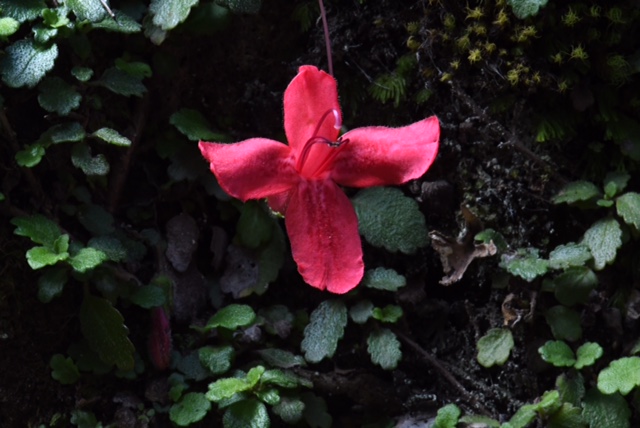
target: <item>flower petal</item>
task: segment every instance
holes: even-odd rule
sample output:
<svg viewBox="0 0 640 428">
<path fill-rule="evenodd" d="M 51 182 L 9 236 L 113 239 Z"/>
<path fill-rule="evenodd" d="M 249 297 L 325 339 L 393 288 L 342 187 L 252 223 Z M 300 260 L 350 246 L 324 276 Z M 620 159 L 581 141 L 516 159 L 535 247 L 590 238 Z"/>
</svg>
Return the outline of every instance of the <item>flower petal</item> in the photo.
<svg viewBox="0 0 640 428">
<path fill-rule="evenodd" d="M 363 275 L 364 268 L 361 243 L 355 210 L 346 196 L 331 180 L 301 180 L 296 190 L 292 191 L 285 219 L 286 228 L 291 242 L 293 257 L 305 282 L 319 289 L 341 294 L 349 291 L 359 283 Z"/>
<path fill-rule="evenodd" d="M 220 185 L 230 195 L 243 201 L 250 199 L 258 199 L 284 192 L 292 188 L 298 182 L 299 177 L 294 167 L 290 147 L 277 141 L 261 138 L 254 138 L 231 144 L 200 142 L 199 147 L 203 155 L 210 163 L 210 168 L 217 178 Z"/>
<path fill-rule="evenodd" d="M 284 126 L 288 142 L 296 154 L 299 154 L 307 141 L 314 136 L 321 136 L 333 142 L 337 138 L 341 121 L 341 115 L 338 99 L 337 84 L 334 78 L 328 74 L 312 66 L 301 66 L 299 72 L 286 89 L 284 96 Z M 338 124 L 334 115 L 332 109 L 337 114 Z M 338 130 L 334 127 L 338 125 Z"/>
<path fill-rule="evenodd" d="M 433 162 L 437 154 L 439 143 L 440 126 L 437 117 L 433 116 L 401 128 L 371 127 L 358 128 L 348 132 L 341 137 L 344 146 L 334 161 L 331 177 L 338 184 L 350 187 L 367 187 L 385 185 L 397 185 L 422 176 Z"/>
</svg>

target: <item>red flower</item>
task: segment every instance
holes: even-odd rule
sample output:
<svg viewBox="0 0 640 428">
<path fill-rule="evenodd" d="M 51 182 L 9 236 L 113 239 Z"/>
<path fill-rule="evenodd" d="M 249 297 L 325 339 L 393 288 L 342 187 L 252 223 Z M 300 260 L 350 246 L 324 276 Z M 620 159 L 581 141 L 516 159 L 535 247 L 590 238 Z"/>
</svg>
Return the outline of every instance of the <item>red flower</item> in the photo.
<svg viewBox="0 0 640 428">
<path fill-rule="evenodd" d="M 358 128 L 338 137 L 342 122 L 336 83 L 333 77 L 313 66 L 302 66 L 284 93 L 284 126 L 289 145 L 265 138 L 253 138 L 233 144 L 199 142 L 199 147 L 222 188 L 230 195 L 242 200 L 266 198 L 273 209 L 285 215 L 285 225 L 290 239 L 293 257 L 304 280 L 314 287 L 336 293 L 346 293 L 359 283 L 363 275 L 364 267 L 356 214 L 350 201 L 338 186 L 365 187 L 402 184 L 423 175 L 436 157 L 439 137 L 439 122 L 434 116 L 401 128 L 371 127 Z"/>
</svg>

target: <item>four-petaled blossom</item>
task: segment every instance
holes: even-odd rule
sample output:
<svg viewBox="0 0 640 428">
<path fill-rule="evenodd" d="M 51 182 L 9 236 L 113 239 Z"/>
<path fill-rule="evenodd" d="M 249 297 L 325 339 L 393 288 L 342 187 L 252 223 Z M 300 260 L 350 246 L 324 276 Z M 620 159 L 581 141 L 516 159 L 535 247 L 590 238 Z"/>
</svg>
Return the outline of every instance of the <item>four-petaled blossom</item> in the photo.
<svg viewBox="0 0 640 428">
<path fill-rule="evenodd" d="M 401 128 L 365 127 L 352 130 L 339 137 L 342 122 L 336 83 L 333 77 L 313 66 L 302 66 L 284 93 L 284 126 L 289 145 L 265 138 L 254 138 L 232 144 L 200 142 L 199 147 L 222 188 L 233 197 L 243 200 L 266 198 L 271 208 L 285 215 L 285 225 L 290 239 L 293 257 L 304 280 L 314 287 L 336 293 L 346 293 L 357 285 L 362 278 L 364 267 L 356 213 L 350 201 L 338 186 L 362 188 L 371 186 L 398 185 L 422 176 L 432 163 L 437 154 L 440 129 L 438 119 L 434 116 Z"/>
</svg>

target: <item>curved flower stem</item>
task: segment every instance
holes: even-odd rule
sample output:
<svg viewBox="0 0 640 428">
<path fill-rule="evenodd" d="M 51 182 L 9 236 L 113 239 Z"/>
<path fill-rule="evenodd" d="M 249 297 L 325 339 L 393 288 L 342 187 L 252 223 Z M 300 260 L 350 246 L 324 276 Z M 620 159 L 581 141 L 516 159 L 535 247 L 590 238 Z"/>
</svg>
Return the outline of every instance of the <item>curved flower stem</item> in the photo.
<svg viewBox="0 0 640 428">
<path fill-rule="evenodd" d="M 334 76 L 333 69 L 332 56 L 330 38 L 325 10 L 323 0 L 318 0 L 323 24 L 325 42 L 327 54 L 328 66 L 329 75 Z"/>
</svg>

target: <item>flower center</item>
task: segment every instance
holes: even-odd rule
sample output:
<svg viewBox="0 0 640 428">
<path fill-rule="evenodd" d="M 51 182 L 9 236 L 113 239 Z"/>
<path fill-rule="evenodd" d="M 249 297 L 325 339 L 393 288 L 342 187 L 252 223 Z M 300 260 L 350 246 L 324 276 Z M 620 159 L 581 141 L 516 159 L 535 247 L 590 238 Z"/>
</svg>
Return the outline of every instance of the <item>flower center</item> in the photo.
<svg viewBox="0 0 640 428">
<path fill-rule="evenodd" d="M 339 148 L 349 141 L 343 139 L 339 138 L 335 142 L 325 137 L 318 135 L 321 127 L 325 121 L 333 115 L 334 122 L 333 127 L 337 130 L 341 130 L 341 122 L 339 112 L 335 109 L 331 109 L 326 111 L 318 122 L 312 136 L 305 143 L 296 163 L 296 168 L 303 176 L 312 177 L 316 177 L 323 172 L 327 170 L 339 152 Z"/>
</svg>

